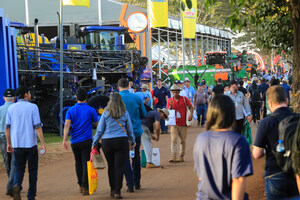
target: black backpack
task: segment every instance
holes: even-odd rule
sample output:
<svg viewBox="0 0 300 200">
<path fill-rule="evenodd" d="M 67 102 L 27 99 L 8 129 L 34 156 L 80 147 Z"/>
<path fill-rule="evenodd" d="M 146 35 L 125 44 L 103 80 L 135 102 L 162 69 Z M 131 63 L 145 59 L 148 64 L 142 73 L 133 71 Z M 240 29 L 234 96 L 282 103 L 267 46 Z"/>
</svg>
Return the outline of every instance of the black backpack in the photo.
<svg viewBox="0 0 300 200">
<path fill-rule="evenodd" d="M 256 89 L 252 91 L 251 101 L 253 102 L 256 101 L 254 102 L 259 102 L 261 99 L 260 95 L 260 91 L 257 89 Z"/>
<path fill-rule="evenodd" d="M 289 174 L 293 175 L 294 173 L 293 167 L 292 164 L 292 155 L 291 157 L 292 151 L 293 141 L 295 137 L 298 124 L 300 118 L 300 114 L 293 114 L 287 117 L 282 116 L 274 114 L 269 115 L 273 117 L 274 117 L 280 122 L 278 126 L 278 133 L 279 139 L 277 140 L 282 140 L 284 145 L 285 150 L 282 152 L 277 152 L 276 150 L 272 150 L 276 158 L 277 165 L 282 168 L 282 171 Z"/>
</svg>

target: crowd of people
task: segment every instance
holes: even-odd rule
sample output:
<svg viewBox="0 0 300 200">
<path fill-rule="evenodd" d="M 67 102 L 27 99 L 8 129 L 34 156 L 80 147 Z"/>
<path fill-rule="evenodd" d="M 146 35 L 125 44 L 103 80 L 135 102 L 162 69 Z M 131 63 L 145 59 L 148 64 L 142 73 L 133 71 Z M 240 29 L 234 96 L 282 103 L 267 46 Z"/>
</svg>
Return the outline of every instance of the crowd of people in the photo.
<svg viewBox="0 0 300 200">
<path fill-rule="evenodd" d="M 240 80 L 233 79 L 227 85 L 219 78 L 215 87 L 207 86 L 204 79 L 197 86 L 196 90 L 191 86 L 189 78 L 182 81 L 178 80 L 168 89 L 164 84 L 162 79 L 158 79 L 154 88 L 150 93 L 148 84 L 136 85 L 123 78 L 118 81 L 118 92 L 110 93 L 110 99 L 99 120 L 96 110 L 87 105 L 87 91 L 83 88 L 78 88 L 76 93 L 77 103 L 67 111 L 65 121 L 62 147 L 67 150 L 71 146 L 75 161 L 75 169 L 79 190 L 84 196 L 89 194 L 87 163 L 90 159 L 90 154 L 92 149 L 99 151 L 101 147 L 107 162 L 110 191 L 111 198 L 122 199 L 121 191 L 123 183 L 123 176 L 126 180 L 127 192 L 141 189 L 141 157 L 140 148 L 143 143 L 147 163 L 145 168 L 154 168 L 159 167 L 152 163 L 152 157 L 153 141 L 159 141 L 161 134 L 170 134 L 170 163 L 184 162 L 186 143 L 188 132 L 187 122 L 197 118 L 197 126 L 206 127 L 206 132 L 199 134 L 194 144 L 194 163 L 199 182 L 197 194 L 197 199 L 248 199 L 246 192 L 246 177 L 254 173 L 249 145 L 242 133 L 246 119 L 258 128 L 252 152 L 253 158 L 257 159 L 261 158 L 266 154 L 265 192 L 268 199 L 281 199 L 293 197 L 299 195 L 295 176 L 283 173 L 276 163 L 272 152 L 276 147 L 278 139 L 278 125 L 280 121 L 269 115 L 274 112 L 284 116 L 292 115 L 288 108 L 290 100 L 290 94 L 289 77 L 280 77 L 267 73 L 253 76 L 249 78 L 245 76 Z M 40 153 L 45 155 L 46 149 L 38 107 L 30 102 L 31 98 L 30 90 L 21 85 L 17 90 L 7 89 L 4 94 L 5 104 L 0 107 L 0 146 L 9 179 L 7 185 L 6 194 L 11 196 L 16 200 L 21 199 L 22 183 L 27 160 L 29 171 L 29 187 L 27 195 L 29 200 L 35 199 L 36 193 L 38 156 L 37 135 L 41 143 Z M 175 114 L 175 125 L 165 126 L 165 120 L 169 120 L 171 109 Z M 178 137 L 180 141 L 180 147 L 178 152 L 177 145 Z M 129 154 L 130 148 L 134 151 L 134 157 Z M 92 126 L 97 127 L 94 137 Z M 67 138 L 71 136 L 69 145 Z M 15 104 L 17 96 L 19 100 Z"/>
</svg>

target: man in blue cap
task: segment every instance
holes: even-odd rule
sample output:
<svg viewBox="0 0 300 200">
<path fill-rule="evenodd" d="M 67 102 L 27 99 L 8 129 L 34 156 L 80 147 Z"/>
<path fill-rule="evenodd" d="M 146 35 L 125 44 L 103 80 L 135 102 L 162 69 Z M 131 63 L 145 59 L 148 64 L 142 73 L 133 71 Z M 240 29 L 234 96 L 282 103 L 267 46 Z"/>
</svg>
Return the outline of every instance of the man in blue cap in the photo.
<svg viewBox="0 0 300 200">
<path fill-rule="evenodd" d="M 14 160 L 13 154 L 7 152 L 7 143 L 5 133 L 5 122 L 8 109 L 12 104 L 14 104 L 16 99 L 14 90 L 9 88 L 5 90 L 3 98 L 5 102 L 5 104 L 0 107 L 0 148 L 3 159 L 8 177 L 8 181 L 6 189 L 6 195 L 8 195 L 12 196 L 12 190 L 14 178 L 14 174 L 15 168 L 13 164 Z"/>
</svg>

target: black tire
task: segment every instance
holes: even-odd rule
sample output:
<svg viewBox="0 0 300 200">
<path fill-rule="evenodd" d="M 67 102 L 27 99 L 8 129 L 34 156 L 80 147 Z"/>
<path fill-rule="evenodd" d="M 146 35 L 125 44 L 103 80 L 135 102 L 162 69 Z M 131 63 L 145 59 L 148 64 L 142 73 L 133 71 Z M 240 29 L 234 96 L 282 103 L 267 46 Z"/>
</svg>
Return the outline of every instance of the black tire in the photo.
<svg viewBox="0 0 300 200">
<path fill-rule="evenodd" d="M 59 132 L 60 123 L 60 103 L 58 102 L 53 106 L 51 114 L 52 122 L 54 129 L 56 129 L 55 133 L 56 132 Z M 77 101 L 74 99 L 64 99 L 63 102 L 63 125 L 65 122 L 65 116 L 67 111 L 70 107 L 74 106 Z"/>
<path fill-rule="evenodd" d="M 105 107 L 107 106 L 109 99 L 108 95 L 103 93 L 99 93 L 101 94 L 95 94 L 89 98 L 87 104 L 95 109 L 99 117 L 99 120 L 101 116 Z"/>
</svg>

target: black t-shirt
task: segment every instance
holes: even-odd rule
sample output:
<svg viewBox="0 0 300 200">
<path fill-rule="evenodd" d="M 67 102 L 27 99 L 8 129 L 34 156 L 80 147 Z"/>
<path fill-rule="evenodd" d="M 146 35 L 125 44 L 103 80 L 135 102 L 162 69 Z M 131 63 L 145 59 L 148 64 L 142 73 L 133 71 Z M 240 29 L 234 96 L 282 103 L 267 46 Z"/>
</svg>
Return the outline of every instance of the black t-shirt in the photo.
<svg viewBox="0 0 300 200">
<path fill-rule="evenodd" d="M 260 122 L 257 129 L 256 140 L 255 138 L 254 146 L 266 149 L 266 157 L 265 172 L 265 176 L 268 176 L 282 171 L 280 167 L 276 165 L 276 159 L 272 151 L 273 149 L 275 152 L 278 141 L 278 128 L 279 122 L 275 117 L 269 116 L 260 121 Z M 274 113 L 278 113 L 282 115 L 288 116 L 292 114 L 288 107 L 282 107 L 275 110 Z"/>
<path fill-rule="evenodd" d="M 218 85 L 215 86 L 212 91 L 216 94 L 215 95 L 219 94 L 223 94 L 224 92 L 224 86 L 218 84 Z"/>
<path fill-rule="evenodd" d="M 143 117 L 141 121 L 142 125 L 143 125 L 149 128 L 149 129 L 152 134 L 154 130 L 153 125 L 155 121 L 160 121 L 160 114 L 159 112 L 155 110 L 152 110 L 147 112 L 147 115 L 144 119 Z"/>
<path fill-rule="evenodd" d="M 244 88 L 244 87 L 240 87 L 239 86 L 238 91 L 241 91 L 245 96 L 247 93 L 247 89 Z"/>
</svg>

